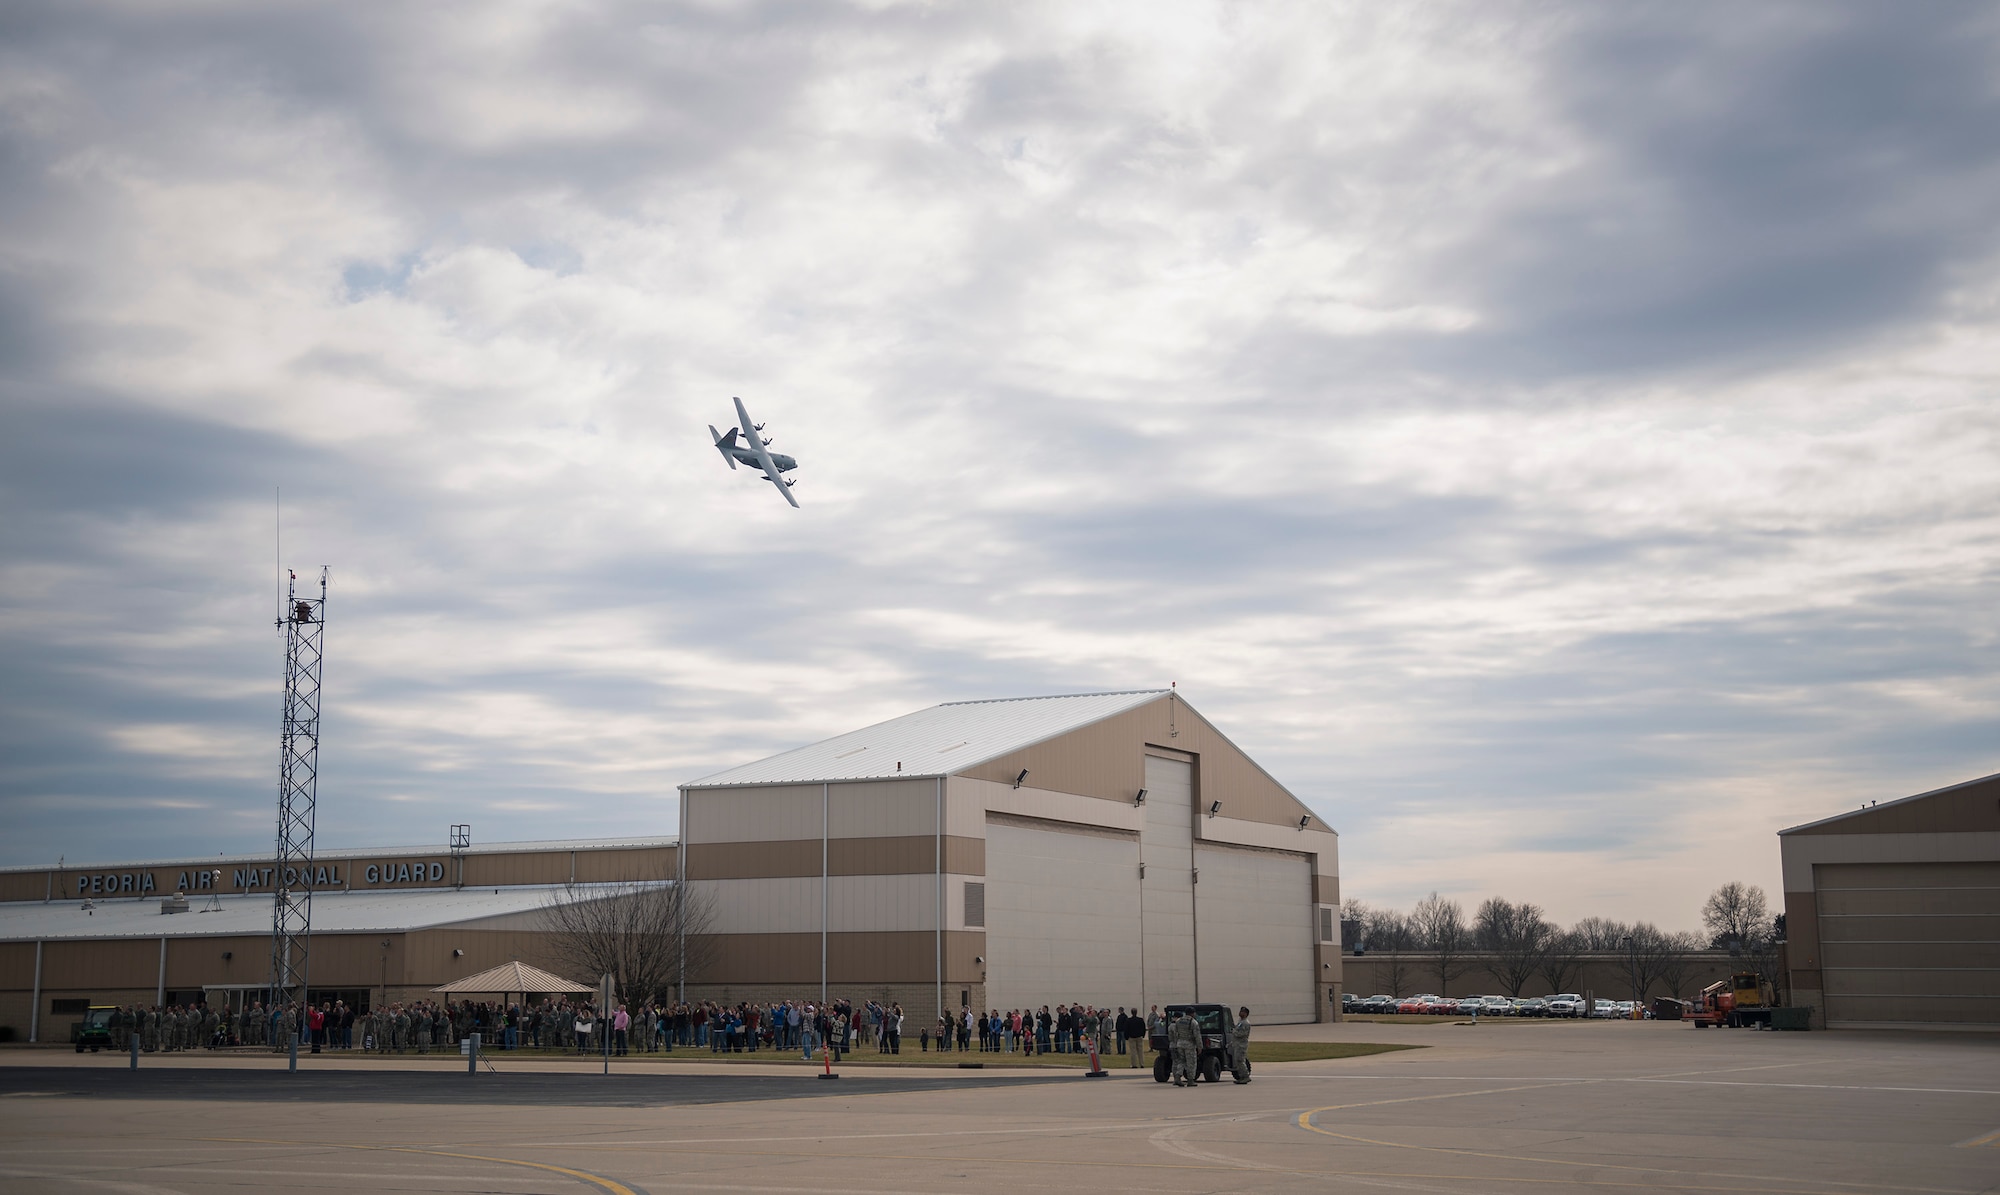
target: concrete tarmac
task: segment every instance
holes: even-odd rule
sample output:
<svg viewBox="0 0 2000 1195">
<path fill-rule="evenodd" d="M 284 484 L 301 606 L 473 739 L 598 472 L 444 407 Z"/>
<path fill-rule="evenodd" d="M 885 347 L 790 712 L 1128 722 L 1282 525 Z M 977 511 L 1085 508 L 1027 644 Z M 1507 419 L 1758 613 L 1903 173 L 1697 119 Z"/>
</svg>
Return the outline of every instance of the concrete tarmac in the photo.
<svg viewBox="0 0 2000 1195">
<path fill-rule="evenodd" d="M 173 1193 L 486 1191 L 650 1193 L 976 1192 L 1007 1188 L 1193 1192 L 1323 1190 L 1600 1192 L 1618 1190 L 1940 1195 L 2000 1191 L 2000 1036 L 1966 1034 L 1703 1032 L 1673 1022 L 1458 1025 L 1341 1025 L 1285 1033 L 1426 1044 L 1432 1048 L 1342 1060 L 1262 1065 L 1251 1085 L 1160 1086 L 1143 1070 L 1092 1080 L 1075 1072 L 852 1070 L 837 1083 L 808 1079 L 797 1069 L 626 1062 L 607 1079 L 572 1065 L 498 1062 L 503 1074 L 467 1075 L 459 1058 L 381 1065 L 355 1058 L 304 1057 L 296 1076 L 275 1056 L 149 1056 L 135 1077 L 120 1056 L 14 1050 L 0 1053 L 0 1191 Z"/>
</svg>

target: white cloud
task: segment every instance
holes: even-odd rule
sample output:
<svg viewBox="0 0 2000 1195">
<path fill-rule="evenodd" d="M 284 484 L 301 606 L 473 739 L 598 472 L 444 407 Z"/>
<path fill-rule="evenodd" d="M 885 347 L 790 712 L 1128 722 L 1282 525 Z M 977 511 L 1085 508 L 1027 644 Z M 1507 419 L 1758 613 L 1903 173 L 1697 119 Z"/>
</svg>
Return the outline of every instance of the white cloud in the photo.
<svg viewBox="0 0 2000 1195">
<path fill-rule="evenodd" d="M 0 55 L 0 131 L 15 163 L 0 184 L 0 315 L 9 425 L 0 650 L 12 697 L 0 794 L 21 856 L 84 851 L 66 814 L 138 791 L 226 811 L 249 843 L 268 795 L 277 666 L 268 624 L 270 492 L 286 488 L 290 562 L 335 565 L 328 677 L 327 836 L 385 842 L 474 809 L 488 838 L 672 826 L 671 786 L 720 766 L 949 698 L 1180 681 L 1194 702 L 1342 829 L 1348 892 L 1401 903 L 1433 888 L 1683 924 L 1707 887 L 1740 875 L 1774 888 L 1777 827 L 1988 770 L 2000 720 L 1995 375 L 1993 100 L 1962 50 L 1992 30 L 1869 29 L 1862 14 L 1777 10 L 1727 46 L 1645 16 L 1374 6 L 677 9 L 519 5 L 491 12 L 42 11 Z M 706 446 L 736 393 L 803 462 L 796 513 Z M 1920 98 L 1832 71 L 1842 47 L 1890 39 L 1930 83 Z M 126 854 L 216 832 L 139 808 Z"/>
</svg>

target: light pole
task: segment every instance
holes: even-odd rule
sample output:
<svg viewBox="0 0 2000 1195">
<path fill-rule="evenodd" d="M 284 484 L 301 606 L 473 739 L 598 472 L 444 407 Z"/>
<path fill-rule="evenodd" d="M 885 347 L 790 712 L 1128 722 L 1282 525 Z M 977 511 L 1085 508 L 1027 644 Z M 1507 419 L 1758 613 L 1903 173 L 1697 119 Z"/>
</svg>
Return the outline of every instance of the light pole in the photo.
<svg viewBox="0 0 2000 1195">
<path fill-rule="evenodd" d="M 1637 1015 L 1640 996 L 1637 988 L 1636 969 L 1636 945 L 1633 935 L 1628 934 L 1623 936 L 1622 943 L 1627 948 L 1628 958 L 1628 975 L 1633 993 L 1634 1011 Z"/>
</svg>

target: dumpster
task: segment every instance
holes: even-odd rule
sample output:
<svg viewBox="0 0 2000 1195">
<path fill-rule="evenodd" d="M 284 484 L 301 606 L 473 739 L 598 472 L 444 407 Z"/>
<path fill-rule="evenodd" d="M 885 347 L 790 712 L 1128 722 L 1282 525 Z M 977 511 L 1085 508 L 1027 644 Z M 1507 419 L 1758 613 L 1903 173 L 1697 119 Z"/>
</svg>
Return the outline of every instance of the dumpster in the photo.
<svg viewBox="0 0 2000 1195">
<path fill-rule="evenodd" d="M 1771 1010 L 1770 1027 L 1774 1030 L 1804 1031 L 1809 1029 L 1811 1007 L 1779 1007 Z"/>
</svg>

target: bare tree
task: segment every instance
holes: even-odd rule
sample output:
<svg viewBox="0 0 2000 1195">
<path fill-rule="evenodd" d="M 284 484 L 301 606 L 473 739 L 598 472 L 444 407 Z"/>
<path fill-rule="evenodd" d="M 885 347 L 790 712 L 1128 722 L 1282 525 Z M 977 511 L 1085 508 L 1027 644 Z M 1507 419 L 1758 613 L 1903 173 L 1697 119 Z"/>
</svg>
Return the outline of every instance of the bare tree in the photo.
<svg viewBox="0 0 2000 1195">
<path fill-rule="evenodd" d="M 1538 971 L 1554 993 L 1563 993 L 1581 973 L 1584 948 L 1583 941 L 1574 930 L 1561 930 L 1552 933 L 1540 955 Z"/>
<path fill-rule="evenodd" d="M 1682 999 L 1689 972 L 1694 968 L 1699 953 L 1705 944 L 1700 935 L 1692 932 L 1662 933 L 1656 944 L 1656 956 L 1654 962 L 1654 973 L 1666 990 L 1666 994 L 1677 999 Z"/>
<path fill-rule="evenodd" d="M 671 997 L 678 986 L 699 977 L 714 959 L 713 902 L 704 895 L 683 893 L 681 884 L 663 879 L 609 884 L 569 884 L 551 893 L 545 905 L 552 951 L 561 966 L 580 982 L 595 982 L 602 974 L 613 974 L 624 997 L 640 1002 Z"/>
<path fill-rule="evenodd" d="M 1667 933 L 1647 922 L 1637 922 L 1630 927 L 1629 942 L 1626 947 L 1628 964 L 1635 988 L 1634 1000 L 1643 1001 L 1647 999 L 1654 983 L 1662 978 L 1662 971 L 1680 950 L 1679 935 Z"/>
<path fill-rule="evenodd" d="M 1590 952 L 1622 951 L 1624 938 L 1632 932 L 1632 927 L 1623 922 L 1599 917 L 1588 917 L 1576 922 L 1571 931 L 1579 940 L 1580 949 Z"/>
<path fill-rule="evenodd" d="M 1779 953 L 1783 940 L 1774 923 L 1767 923 L 1752 933 L 1743 945 L 1742 953 L 1762 979 L 1771 984 L 1776 991 L 1783 992 L 1786 977 L 1782 975 L 1778 966 Z"/>
<path fill-rule="evenodd" d="M 1415 939 L 1408 917 L 1393 909 L 1370 909 L 1363 906 L 1362 935 L 1369 952 L 1382 958 L 1378 973 L 1389 989 L 1389 994 L 1401 998 L 1413 981 L 1412 968 L 1403 955 L 1414 946 Z"/>
<path fill-rule="evenodd" d="M 1389 988 L 1389 994 L 1399 999 L 1406 995 L 1406 989 L 1412 985 L 1414 967 L 1404 956 L 1400 947 L 1392 947 L 1386 953 L 1377 974 Z"/>
<path fill-rule="evenodd" d="M 1749 946 L 1754 938 L 1768 934 L 1772 926 L 1765 894 L 1761 888 L 1738 881 L 1731 881 L 1718 888 L 1707 898 L 1702 911 L 1703 922 L 1711 936 L 1711 941 L 1718 946 Z"/>
<path fill-rule="evenodd" d="M 1442 899 L 1435 891 L 1413 908 L 1410 921 L 1423 947 L 1435 954 L 1435 969 L 1439 977 L 1439 995 L 1448 995 L 1451 983 L 1471 968 L 1465 956 L 1471 945 L 1470 934 L 1465 924 L 1461 906 L 1455 901 Z"/>
<path fill-rule="evenodd" d="M 1392 909 L 1368 909 L 1363 920 L 1362 933 L 1370 951 L 1402 951 L 1412 949 L 1416 946 L 1416 935 L 1408 916 Z"/>
<path fill-rule="evenodd" d="M 1484 901 L 1475 916 L 1472 934 L 1476 947 L 1487 955 L 1485 968 L 1512 997 L 1519 998 L 1526 985 L 1541 968 L 1541 957 L 1554 931 L 1538 906 L 1526 902 L 1515 904 L 1498 896 Z"/>
</svg>

